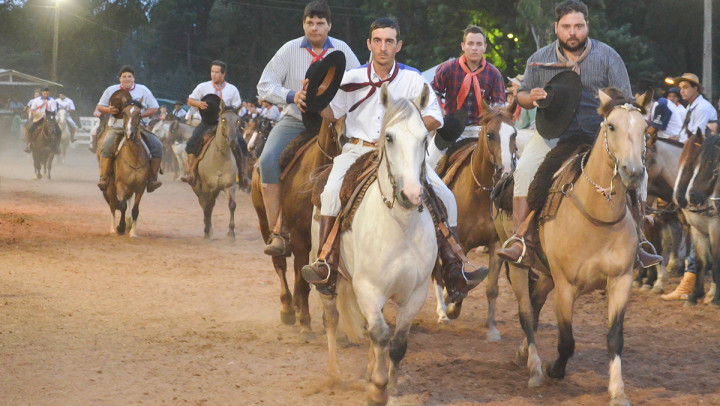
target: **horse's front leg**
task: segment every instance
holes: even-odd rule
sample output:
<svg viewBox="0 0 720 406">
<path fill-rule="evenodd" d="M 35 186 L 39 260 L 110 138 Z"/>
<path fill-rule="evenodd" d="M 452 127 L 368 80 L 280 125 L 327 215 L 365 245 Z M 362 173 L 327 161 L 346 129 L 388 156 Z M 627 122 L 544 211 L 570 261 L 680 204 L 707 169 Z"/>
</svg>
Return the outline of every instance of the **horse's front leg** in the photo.
<svg viewBox="0 0 720 406">
<path fill-rule="evenodd" d="M 565 375 L 566 366 L 569 359 L 574 353 L 575 345 L 572 329 L 573 310 L 575 298 L 575 291 L 573 286 L 566 280 L 559 281 L 561 282 L 556 281 L 555 299 L 555 311 L 557 319 L 559 337 L 557 346 L 558 350 L 558 357 L 552 364 L 548 365 L 546 371 L 549 377 L 557 379 L 563 379 Z M 553 273 L 554 278 L 557 275 Z M 628 283 L 631 284 L 632 280 Z"/>
<path fill-rule="evenodd" d="M 129 232 L 129 238 L 136 238 L 138 237 L 136 229 L 137 221 L 139 214 L 139 206 L 144 190 L 143 188 L 134 198 L 134 202 L 132 206 L 130 225 Z"/>
<path fill-rule="evenodd" d="M 534 320 L 533 309 L 530 293 L 528 269 L 519 267 L 511 264 L 509 273 L 512 288 L 518 302 L 518 312 L 522 329 L 525 334 L 525 338 L 516 353 L 515 358 L 515 363 L 519 366 L 526 364 L 531 376 L 528 382 L 528 387 L 536 387 L 542 384 L 544 377 L 542 370 L 541 363 L 537 350 L 535 336 L 536 328 Z"/>
<path fill-rule="evenodd" d="M 215 192 L 205 198 L 203 206 L 204 220 L 204 238 L 210 240 L 213 234 L 212 229 L 212 214 L 218 193 Z"/>
<path fill-rule="evenodd" d="M 230 215 L 228 235 L 232 241 L 235 241 L 235 223 L 234 218 L 236 206 L 235 195 L 235 187 L 233 186 L 226 190 L 228 198 L 228 206 Z"/>
<path fill-rule="evenodd" d="M 391 362 L 389 373 L 389 381 L 388 385 L 390 390 L 393 394 L 397 392 L 397 383 L 400 367 L 400 363 L 404 357 L 406 352 L 409 332 L 413 321 L 424 303 L 427 296 L 427 284 L 424 284 L 414 291 L 406 304 L 398 309 L 396 321 L 395 331 L 389 345 L 389 354 Z"/>
<path fill-rule="evenodd" d="M 488 311 L 486 325 L 488 330 L 486 337 L 487 341 L 492 342 L 498 341 L 501 339 L 501 335 L 496 325 L 496 319 L 495 317 L 497 305 L 497 298 L 499 293 L 498 282 L 503 262 L 495 253 L 500 243 L 496 242 L 488 245 L 489 267 L 490 268 L 486 284 L 486 294 L 488 302 Z"/>
<path fill-rule="evenodd" d="M 374 360 L 374 364 L 370 374 L 367 392 L 368 399 L 368 403 L 372 405 L 385 405 L 388 401 L 388 392 L 387 388 L 388 382 L 388 346 L 390 339 L 390 331 L 382 312 L 382 303 L 375 303 L 377 308 L 370 310 L 371 314 L 368 314 L 368 326 L 371 343 L 371 349 Z"/>
<path fill-rule="evenodd" d="M 438 316 L 438 324 L 448 324 L 450 321 L 447 314 L 447 309 L 443 294 L 442 276 L 440 264 L 436 262 L 433 271 L 431 284 L 435 294 L 436 302 L 436 313 Z"/>
<path fill-rule="evenodd" d="M 622 377 L 622 371 L 621 360 L 624 342 L 623 335 L 623 327 L 625 311 L 627 307 L 631 293 L 632 275 L 631 271 L 619 277 L 609 278 L 607 287 L 609 331 L 607 337 L 607 347 L 610 358 L 610 367 L 609 372 L 610 376 L 608 389 L 611 396 L 611 405 L 631 405 L 624 392 L 624 383 Z"/>
<path fill-rule="evenodd" d="M 294 256 L 293 262 L 294 272 L 293 306 L 301 328 L 301 334 L 306 341 L 312 338 L 311 318 L 309 308 L 309 299 L 310 287 L 303 277 L 301 271 L 303 266 L 309 263 L 309 254 L 311 247 L 307 244 L 300 240 L 299 236 L 291 236 L 292 251 Z"/>
</svg>

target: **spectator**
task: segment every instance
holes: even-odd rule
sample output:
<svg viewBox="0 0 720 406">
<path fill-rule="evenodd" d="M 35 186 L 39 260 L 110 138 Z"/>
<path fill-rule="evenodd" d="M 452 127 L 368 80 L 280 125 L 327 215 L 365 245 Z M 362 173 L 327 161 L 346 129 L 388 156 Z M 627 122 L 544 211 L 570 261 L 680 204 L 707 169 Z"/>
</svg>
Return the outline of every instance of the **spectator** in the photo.
<svg viewBox="0 0 720 406">
<path fill-rule="evenodd" d="M 665 98 L 660 98 L 652 106 L 648 131 L 650 135 L 657 133 L 657 137 L 679 140 L 684 118 L 683 112 L 671 101 Z"/>
</svg>

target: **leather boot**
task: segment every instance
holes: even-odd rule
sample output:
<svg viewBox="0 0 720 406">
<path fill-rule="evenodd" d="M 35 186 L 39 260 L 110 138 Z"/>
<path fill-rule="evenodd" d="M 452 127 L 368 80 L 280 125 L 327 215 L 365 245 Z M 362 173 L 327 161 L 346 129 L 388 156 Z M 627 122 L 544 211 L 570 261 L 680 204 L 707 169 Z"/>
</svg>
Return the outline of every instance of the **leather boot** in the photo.
<svg viewBox="0 0 720 406">
<path fill-rule="evenodd" d="M 70 142 L 75 142 L 75 138 L 76 130 L 74 127 L 70 127 L 69 132 L 70 130 Z"/>
<path fill-rule="evenodd" d="M 249 194 L 251 190 L 251 179 L 247 175 L 248 170 L 247 165 L 247 157 L 236 143 L 231 143 L 231 149 L 235 157 L 237 169 L 238 169 L 238 185 L 241 190 Z"/>
<path fill-rule="evenodd" d="M 187 154 L 186 169 L 186 175 L 180 178 L 182 181 L 192 185 L 190 186 L 194 185 L 195 180 L 194 175 L 195 177 L 195 172 L 197 165 L 197 157 L 193 154 Z"/>
<path fill-rule="evenodd" d="M 465 298 L 468 292 L 480 284 L 487 276 L 489 272 L 488 268 L 484 267 L 468 272 L 465 271 L 465 263 L 469 263 L 464 256 L 460 257 L 458 253 L 462 254 L 462 249 L 459 245 L 459 240 L 457 227 L 449 227 L 450 236 L 446 237 L 438 226 L 436 232 L 438 247 L 438 255 L 442 264 L 443 283 L 446 289 L 451 303 L 455 303 Z"/>
<path fill-rule="evenodd" d="M 108 186 L 109 176 L 111 172 L 112 163 L 113 159 L 100 156 L 100 178 L 97 185 L 101 191 L 106 191 Z"/>
<path fill-rule="evenodd" d="M 31 135 L 29 132 L 28 128 L 27 127 L 23 130 L 25 131 L 25 136 L 26 146 L 24 150 L 24 152 L 29 153 L 31 152 L 31 146 L 32 144 Z"/>
<path fill-rule="evenodd" d="M 686 300 L 693 291 L 695 286 L 696 279 L 696 275 L 689 272 L 685 272 L 682 279 L 680 283 L 673 292 L 661 296 L 662 300 L 670 301 L 681 300 Z"/>
<path fill-rule="evenodd" d="M 328 296 L 334 296 L 335 292 L 335 285 L 337 278 L 337 268 L 339 264 L 339 253 L 340 235 L 335 235 L 328 252 L 323 253 L 326 243 L 337 218 L 336 216 L 320 216 L 320 223 L 319 238 L 320 246 L 318 252 L 318 258 L 312 264 L 304 265 L 301 272 L 303 278 L 309 283 L 314 284 L 319 293 Z"/>
<path fill-rule="evenodd" d="M 155 158 L 151 158 L 150 165 L 151 169 L 151 173 L 147 183 L 147 192 L 150 193 L 158 188 L 163 185 L 158 179 L 158 175 L 161 164 L 161 158 Z"/>
<path fill-rule="evenodd" d="M 281 229 L 277 226 L 280 215 L 281 203 L 281 184 L 262 184 L 262 196 L 269 227 L 274 227 L 264 249 L 264 253 L 271 256 L 284 256 L 290 251 L 289 239 L 282 233 Z"/>
<path fill-rule="evenodd" d="M 531 266 L 534 258 L 534 251 L 535 217 L 534 212 L 531 213 L 527 202 L 527 197 L 513 197 L 513 211 L 512 216 L 514 235 L 505 242 L 502 248 L 497 251 L 497 255 L 504 260 L 523 265 Z"/>
<path fill-rule="evenodd" d="M 660 264 L 664 259 L 661 255 L 657 255 L 654 247 L 644 236 L 642 229 L 645 218 L 645 210 L 646 202 L 641 202 L 634 211 L 634 217 L 636 221 L 638 238 L 639 243 L 637 251 L 637 258 L 643 268 L 648 268 Z M 652 254 L 644 250 L 643 245 L 648 245 L 654 253 Z"/>
</svg>

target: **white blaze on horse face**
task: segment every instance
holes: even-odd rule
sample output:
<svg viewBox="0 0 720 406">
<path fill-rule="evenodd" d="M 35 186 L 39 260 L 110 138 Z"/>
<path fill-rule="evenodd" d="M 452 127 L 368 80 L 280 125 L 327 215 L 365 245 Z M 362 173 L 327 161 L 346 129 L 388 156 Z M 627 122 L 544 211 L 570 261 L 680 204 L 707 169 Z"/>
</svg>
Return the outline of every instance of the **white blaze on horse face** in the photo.
<svg viewBox="0 0 720 406">
<path fill-rule="evenodd" d="M 392 138 L 392 142 L 387 141 L 386 150 L 388 153 L 388 158 L 391 163 L 391 171 L 397 179 L 402 181 L 401 191 L 413 206 L 420 206 L 423 190 L 420 179 L 425 151 L 423 147 L 427 132 L 425 127 L 418 115 L 418 120 L 414 120 L 403 123 L 403 128 L 397 128 L 400 126 L 394 126 L 386 130 L 386 134 Z"/>
<path fill-rule="evenodd" d="M 503 167 L 503 175 L 509 175 L 512 170 L 512 160 L 511 141 L 512 137 L 516 132 L 514 127 L 508 124 L 503 122 L 500 128 L 499 134 L 501 145 L 501 156 Z"/>
<path fill-rule="evenodd" d="M 129 117 L 126 126 L 126 135 L 129 137 L 132 133 L 133 119 L 133 115 L 134 111 L 136 108 L 136 106 L 132 105 L 129 112 Z"/>
</svg>

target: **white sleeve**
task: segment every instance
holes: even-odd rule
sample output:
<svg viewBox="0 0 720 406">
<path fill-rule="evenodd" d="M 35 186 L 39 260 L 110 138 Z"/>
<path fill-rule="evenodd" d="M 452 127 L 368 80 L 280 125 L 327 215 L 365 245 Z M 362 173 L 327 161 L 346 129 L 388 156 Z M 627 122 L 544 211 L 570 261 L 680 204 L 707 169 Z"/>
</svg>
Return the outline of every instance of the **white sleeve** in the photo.
<svg viewBox="0 0 720 406">
<path fill-rule="evenodd" d="M 437 98 L 432 88 L 423 76 L 419 76 L 420 85 L 428 87 L 429 95 L 429 100 L 427 106 L 423 109 L 421 113 L 423 117 L 429 116 L 437 120 L 440 124 L 439 128 L 443 126 L 444 122 L 442 112 Z M 422 91 L 422 87 L 420 87 L 420 91 Z"/>
<path fill-rule="evenodd" d="M 145 98 L 142 103 L 146 106 L 147 109 L 157 108 L 156 109 L 160 107 L 157 101 L 151 91 L 146 86 Z"/>
<path fill-rule="evenodd" d="M 230 101 L 230 105 L 234 108 L 240 107 L 242 103 L 240 95 L 238 90 L 235 88 Z"/>
<path fill-rule="evenodd" d="M 109 101 L 112 94 L 111 90 L 112 86 L 107 88 L 106 89 L 103 93 L 98 103 L 98 105 L 105 106 L 105 107 L 109 106 Z"/>
<path fill-rule="evenodd" d="M 203 83 L 199 84 L 198 84 L 193 91 L 189 96 L 189 98 L 191 98 L 195 100 L 200 101 L 202 98 L 203 97 L 201 88 L 202 84 Z"/>
</svg>

